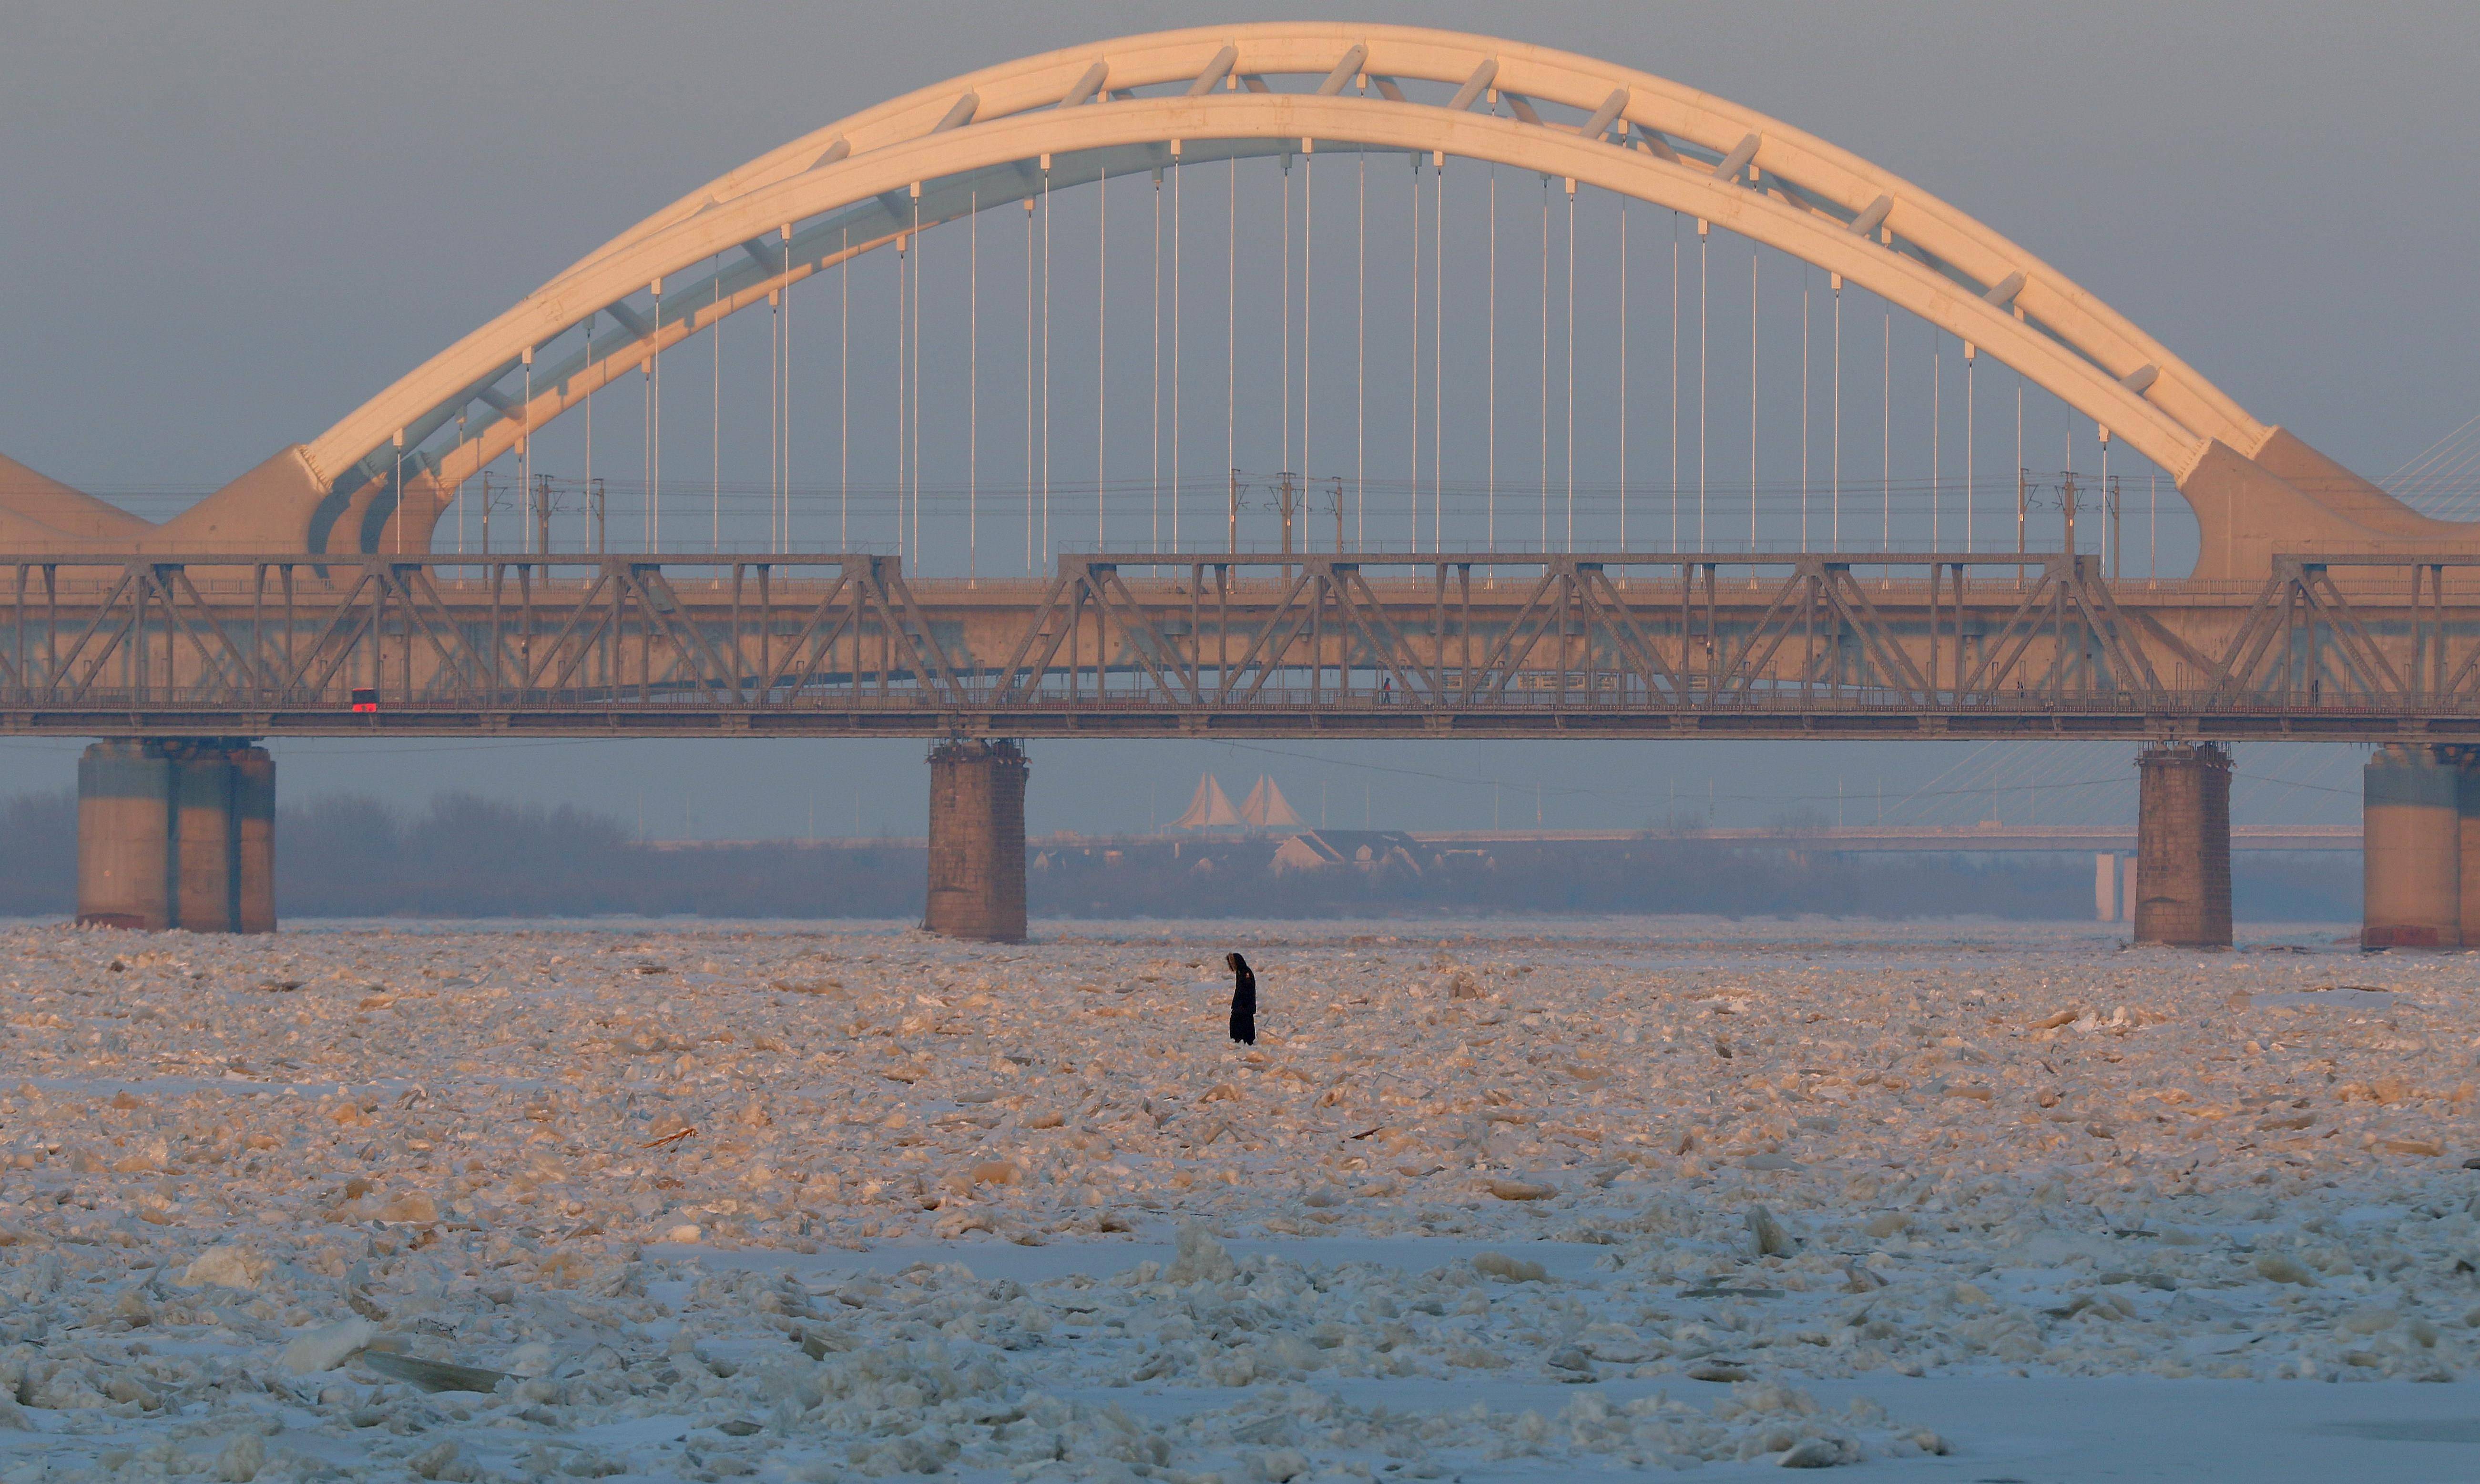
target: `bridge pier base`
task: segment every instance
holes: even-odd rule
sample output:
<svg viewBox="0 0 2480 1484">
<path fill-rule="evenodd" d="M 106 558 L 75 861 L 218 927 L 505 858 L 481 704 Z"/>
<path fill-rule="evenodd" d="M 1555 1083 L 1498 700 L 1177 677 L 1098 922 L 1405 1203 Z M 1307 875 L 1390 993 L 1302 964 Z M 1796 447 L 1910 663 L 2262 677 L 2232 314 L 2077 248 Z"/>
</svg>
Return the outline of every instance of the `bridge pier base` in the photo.
<svg viewBox="0 0 2480 1484">
<path fill-rule="evenodd" d="M 2134 942 L 2183 947 L 2228 947 L 2232 941 L 2229 804 L 2230 761 L 2227 752 L 2214 743 L 2154 746 L 2139 753 L 2139 805 L 2136 897 L 2131 911 Z"/>
<path fill-rule="evenodd" d="M 1026 937 L 1024 795 L 1028 770 L 1024 754 L 1015 741 L 951 739 L 935 744 L 930 751 L 931 789 L 928 822 L 928 891 L 923 928 L 931 933 L 961 939 L 1019 943 Z"/>
<path fill-rule="evenodd" d="M 111 739 L 90 745 L 79 763 L 77 921 L 81 924 L 158 931 L 266 933 L 274 931 L 273 862 L 274 767 L 270 754 L 238 738 Z"/>
<path fill-rule="evenodd" d="M 2474 808 L 2480 808 L 2480 786 L 2467 781 L 2464 749 L 2415 744 L 2380 745 L 2364 769 L 2364 948 L 2454 948 L 2464 941 L 2463 897 L 2469 888 L 2463 867 L 2467 827 L 2480 847 L 2480 829 L 2464 825 L 2464 794 L 2471 789 Z"/>
</svg>

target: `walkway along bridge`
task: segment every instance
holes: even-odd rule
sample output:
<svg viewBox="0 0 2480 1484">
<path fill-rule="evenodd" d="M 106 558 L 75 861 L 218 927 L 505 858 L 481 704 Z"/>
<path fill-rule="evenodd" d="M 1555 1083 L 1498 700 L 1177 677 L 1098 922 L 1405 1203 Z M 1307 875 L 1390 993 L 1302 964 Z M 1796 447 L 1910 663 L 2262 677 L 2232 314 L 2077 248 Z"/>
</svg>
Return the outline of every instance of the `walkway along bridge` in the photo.
<svg viewBox="0 0 2480 1484">
<path fill-rule="evenodd" d="M 0 459 L 0 731 L 103 736 L 81 763 L 80 917 L 136 927 L 271 928 L 273 761 L 249 739 L 307 735 L 925 735 L 932 748 L 930 927 L 974 936 L 1022 936 L 1022 738 L 1069 736 L 1607 737 L 2115 737 L 2144 740 L 2139 939 L 2228 941 L 2227 759 L 2219 741 L 2260 736 L 2383 743 L 2368 779 L 2371 943 L 2480 940 L 2480 857 L 2461 868 L 2464 748 L 2480 736 L 2480 531 L 2422 515 L 2265 421 L 2039 256 L 1913 184 L 1793 125 L 1629 67 L 1485 36 L 1323 21 L 1195 29 L 1094 42 L 983 69 L 848 115 L 728 172 L 636 223 L 346 415 L 160 525 Z M 851 532 L 850 455 L 891 454 L 895 552 L 794 555 L 793 430 L 827 441 L 792 390 L 795 289 L 837 289 L 836 546 L 887 534 Z M 1629 537 L 1628 205 L 1670 217 L 1669 512 L 1668 551 Z M 636 372 L 638 553 L 555 553 L 547 430 Z M 1061 479 L 1061 530 L 1090 492 L 1097 554 L 1065 554 L 1051 533 L 1053 479 L 1053 194 L 1093 190 L 1092 304 L 1092 480 Z M 1142 543 L 1113 447 L 1108 200 L 1152 190 L 1151 523 Z M 1021 531 L 983 505 L 982 217 L 1023 223 L 1022 290 L 988 337 L 1022 318 Z M 1537 387 L 1538 487 L 1502 513 L 1500 440 L 1533 428 L 1500 393 L 1501 252 L 1500 178 L 1538 189 L 1538 294 L 1539 318 Z M 722 323 L 747 310 L 769 326 L 766 554 L 725 555 Z M 1747 247 L 1745 511 L 1709 491 L 1709 260 L 1718 235 Z M 2051 397 L 2101 459 L 2105 558 L 2076 542 L 2074 474 L 2063 478 L 2059 552 L 2028 552 L 2023 395 Z M 1184 406 L 1185 177 L 1207 166 L 1222 184 L 1219 421 Z M 1798 316 L 1797 486 L 1767 493 L 1758 346 L 1765 254 L 1799 264 Z M 2130 583 L 2121 560 L 2110 450 L 2157 470 L 2194 518 L 2194 568 L 2181 580 Z M 1884 314 L 1875 365 L 1877 551 L 1843 550 L 1862 481 L 1845 451 L 1845 290 Z M 705 335 L 712 351 L 710 501 L 664 496 L 665 355 Z M 1334 494 L 1332 550 L 1239 551 L 1242 463 L 1281 470 L 1289 549 L 1296 478 Z M 1896 514 L 1894 312 L 1928 327 L 1925 509 Z M 1379 288 L 1408 287 L 1409 355 L 1369 354 L 1371 160 L 1410 165 L 1407 242 L 1378 242 Z M 2011 508 L 1984 512 L 1974 386 L 1983 353 L 2017 377 Z M 1183 538 L 1183 435 L 1220 448 L 1209 552 Z M 478 482 L 487 549 L 494 477 L 519 492 L 525 553 L 466 552 L 468 495 Z M 876 254 L 893 288 L 863 286 L 862 383 L 862 440 L 851 438 L 853 264 Z M 1564 390 L 1551 371 L 1553 195 L 1563 198 Z M 1578 238 L 1602 232 L 1616 293 L 1587 292 L 1579 379 Z M 1408 512 L 1371 501 L 1372 426 L 1408 473 Z M 1241 245 L 1268 261 L 1279 222 L 1281 287 L 1240 309 Z M 1962 381 L 1960 484 L 1946 477 L 1949 351 Z M 1692 255 L 1694 400 L 1684 413 L 1682 263 Z M 1590 471 L 1615 451 L 1616 532 L 1600 536 Z M 1026 577 L 978 581 L 989 548 L 1021 537 Z M 923 485 L 926 447 L 965 449 L 958 490 Z M 581 451 L 598 550 L 607 527 L 588 415 Z M 962 344 L 961 398 L 921 372 Z M 924 576 L 927 550 L 961 552 L 965 576 Z M 1810 375 L 1813 288 L 1831 358 Z M 1408 550 L 1371 550 L 1372 512 Z M 2012 551 L 1979 546 L 2012 515 Z"/>
</svg>

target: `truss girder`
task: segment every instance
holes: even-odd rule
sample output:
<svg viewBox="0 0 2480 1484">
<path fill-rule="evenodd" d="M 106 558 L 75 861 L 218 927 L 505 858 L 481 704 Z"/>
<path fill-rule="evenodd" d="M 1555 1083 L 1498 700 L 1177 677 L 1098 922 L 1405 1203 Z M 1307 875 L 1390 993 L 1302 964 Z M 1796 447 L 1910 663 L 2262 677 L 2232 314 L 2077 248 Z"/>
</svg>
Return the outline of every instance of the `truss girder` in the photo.
<svg viewBox="0 0 2480 1484">
<path fill-rule="evenodd" d="M 280 711 L 293 727 L 350 729 L 356 691 L 384 711 L 592 713 L 611 725 L 656 713 L 753 719 L 778 713 L 871 713 L 894 728 L 936 731 L 958 717 L 1176 716 L 1201 731 L 1264 724 L 1315 734 L 1328 719 L 1430 717 L 1439 735 L 1478 727 L 1554 734 L 1596 716 L 1899 712 L 1918 718 L 2151 716 L 2205 735 L 2220 717 L 2348 715 L 2480 726 L 2480 557 L 2286 556 L 2253 597 L 2105 582 L 2092 558 L 1940 554 L 1476 553 L 1387 555 L 1301 552 L 1068 555 L 1040 589 L 914 581 L 886 556 L 612 557 L 0 556 L 0 729 L 28 729 L 35 712 L 181 707 L 239 735 Z"/>
</svg>

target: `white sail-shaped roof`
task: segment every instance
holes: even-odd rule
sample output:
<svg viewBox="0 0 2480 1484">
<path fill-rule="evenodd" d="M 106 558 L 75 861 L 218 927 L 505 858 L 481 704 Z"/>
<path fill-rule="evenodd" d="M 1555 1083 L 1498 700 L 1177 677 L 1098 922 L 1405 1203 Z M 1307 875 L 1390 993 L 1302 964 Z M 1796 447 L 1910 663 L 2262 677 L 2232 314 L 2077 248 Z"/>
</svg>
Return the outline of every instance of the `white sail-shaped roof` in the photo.
<svg viewBox="0 0 2480 1484">
<path fill-rule="evenodd" d="M 1276 783 L 1268 776 L 1260 775 L 1239 811 L 1240 818 L 1248 824 L 1261 829 L 1302 827 L 1305 822 L 1292 807 Z"/>
<path fill-rule="evenodd" d="M 1216 779 L 1210 774 L 1203 775 L 1188 807 L 1171 826 L 1176 829 L 1201 829 L 1240 826 L 1243 822 Z"/>
</svg>

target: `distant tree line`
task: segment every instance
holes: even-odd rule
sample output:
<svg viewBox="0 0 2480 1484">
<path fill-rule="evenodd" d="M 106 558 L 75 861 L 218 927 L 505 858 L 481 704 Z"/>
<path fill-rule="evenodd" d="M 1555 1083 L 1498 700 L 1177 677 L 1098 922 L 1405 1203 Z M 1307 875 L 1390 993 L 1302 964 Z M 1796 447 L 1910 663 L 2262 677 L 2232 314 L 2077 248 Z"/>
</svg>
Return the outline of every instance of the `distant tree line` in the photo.
<svg viewBox="0 0 2480 1484">
<path fill-rule="evenodd" d="M 1450 916 L 1672 913 L 1754 917 L 1806 913 L 1876 918 L 1973 915 L 2020 920 L 2083 920 L 2093 909 L 2090 856 L 1831 855 L 1721 844 L 1685 832 L 1649 832 L 1630 839 L 1424 847 L 1414 868 L 1273 870 L 1277 840 L 1262 836 L 1162 840 L 1041 839 L 1029 847 L 1028 900 L 1034 916 L 1077 918 Z M 618 818 L 571 806 L 512 804 L 456 792 L 409 811 L 359 794 L 318 797 L 278 812 L 277 898 L 283 917 L 543 917 L 683 914 L 712 918 L 914 918 L 922 910 L 925 866 L 921 846 L 903 842 L 637 843 Z M 61 917 L 74 910 L 75 797 L 66 791 L 0 800 L 0 916 Z M 2236 914 L 2246 920 L 2355 921 L 2360 911 L 2359 858 L 2338 855 L 2243 855 L 2234 863 Z"/>
</svg>

